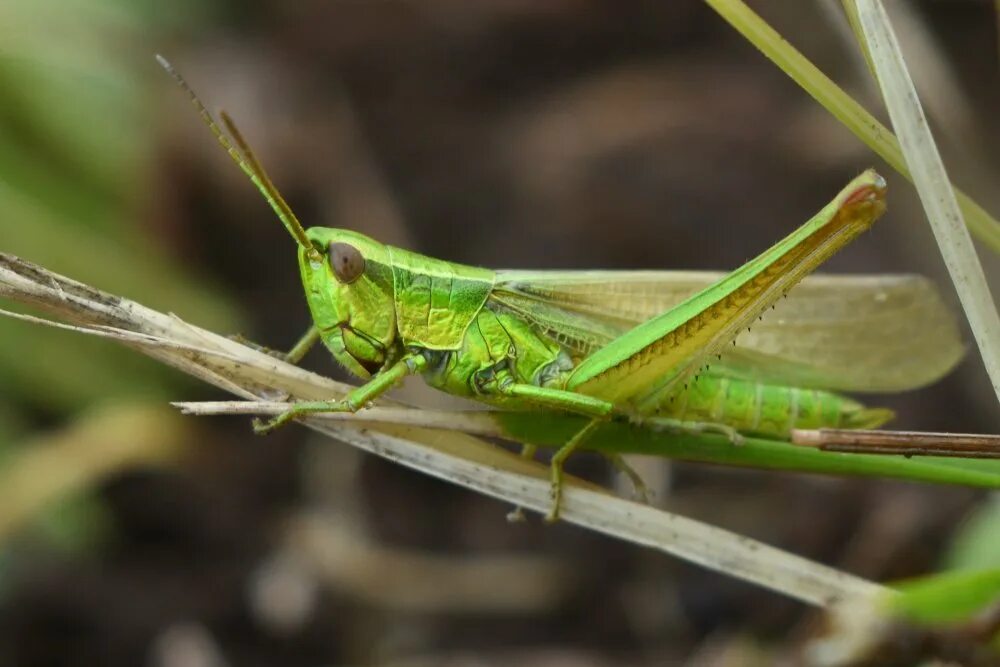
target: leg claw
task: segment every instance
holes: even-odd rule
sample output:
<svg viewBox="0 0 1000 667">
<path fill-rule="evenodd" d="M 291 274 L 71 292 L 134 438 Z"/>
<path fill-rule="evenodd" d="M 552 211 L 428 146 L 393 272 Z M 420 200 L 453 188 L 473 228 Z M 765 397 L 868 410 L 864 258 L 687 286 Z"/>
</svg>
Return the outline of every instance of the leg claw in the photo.
<svg viewBox="0 0 1000 667">
<path fill-rule="evenodd" d="M 558 473 L 558 481 L 553 480 L 550 492 L 551 503 L 550 508 L 544 517 L 545 524 L 552 524 L 559 521 L 562 501 L 562 483 L 563 485 L 561 466 Z"/>
<path fill-rule="evenodd" d="M 637 471 L 633 469 L 621 455 L 616 453 L 608 454 L 606 452 L 605 456 L 618 472 L 625 475 L 629 479 L 632 486 L 633 494 L 633 499 L 647 505 L 651 504 L 651 496 L 649 490 L 644 481 Z"/>
<path fill-rule="evenodd" d="M 285 425 L 298 417 L 307 415 L 313 413 L 324 411 L 308 404 L 292 404 L 291 408 L 267 420 L 263 420 L 259 418 L 255 418 L 252 423 L 255 434 L 260 435 L 267 434 Z"/>
<path fill-rule="evenodd" d="M 265 421 L 259 418 L 255 418 L 251 421 L 255 435 L 265 435 L 284 425 L 288 421 L 287 412 Z"/>
</svg>

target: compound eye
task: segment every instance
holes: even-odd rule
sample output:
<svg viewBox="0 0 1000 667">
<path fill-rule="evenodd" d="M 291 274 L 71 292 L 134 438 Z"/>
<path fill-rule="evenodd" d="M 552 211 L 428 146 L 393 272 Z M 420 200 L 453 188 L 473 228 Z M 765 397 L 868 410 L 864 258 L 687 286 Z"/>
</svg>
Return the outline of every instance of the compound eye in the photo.
<svg viewBox="0 0 1000 667">
<path fill-rule="evenodd" d="M 346 243 L 334 242 L 329 245 L 329 262 L 334 273 L 339 282 L 346 284 L 352 283 L 364 273 L 365 267 L 365 261 L 359 250 L 353 246 Z"/>
</svg>

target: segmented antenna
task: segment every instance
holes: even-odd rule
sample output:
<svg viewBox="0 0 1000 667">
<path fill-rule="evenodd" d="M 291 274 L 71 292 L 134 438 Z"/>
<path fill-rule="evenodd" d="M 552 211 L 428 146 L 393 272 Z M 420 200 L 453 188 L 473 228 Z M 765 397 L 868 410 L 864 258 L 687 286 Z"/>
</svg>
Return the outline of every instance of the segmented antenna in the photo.
<svg viewBox="0 0 1000 667">
<path fill-rule="evenodd" d="M 156 54 L 157 61 L 186 93 L 196 110 L 217 140 L 240 169 L 246 174 L 269 204 L 288 231 L 307 252 L 310 258 L 315 261 L 322 261 L 321 255 L 308 239 L 304 229 L 292 210 L 275 186 L 230 117 L 225 112 L 221 113 L 224 125 L 235 141 L 240 150 L 235 147 L 219 126 L 213 117 L 187 82 L 162 55 Z"/>
<path fill-rule="evenodd" d="M 288 204 L 278 190 L 233 120 L 225 110 L 220 110 L 219 115 L 226 130 L 231 136 L 242 153 L 245 160 L 262 181 L 264 185 L 271 194 L 277 204 L 289 219 L 293 220 L 300 229 L 301 225 Z"/>
</svg>

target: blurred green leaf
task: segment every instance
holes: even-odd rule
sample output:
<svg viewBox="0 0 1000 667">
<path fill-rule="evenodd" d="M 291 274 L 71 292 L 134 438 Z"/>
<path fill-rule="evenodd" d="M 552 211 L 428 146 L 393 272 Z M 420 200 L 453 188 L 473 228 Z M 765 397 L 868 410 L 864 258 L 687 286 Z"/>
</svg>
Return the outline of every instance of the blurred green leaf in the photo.
<svg viewBox="0 0 1000 667">
<path fill-rule="evenodd" d="M 4 214 L 0 247 L 106 289 L 112 290 L 219 330 L 238 331 L 238 314 L 225 296 L 166 254 L 162 244 L 136 221 L 148 185 L 156 137 L 149 125 L 151 78 L 159 73 L 152 58 L 156 36 L 204 14 L 204 2 L 159 3 L 118 0 L 8 0 L 0 5 L 0 209 Z M 55 410 L 74 410 L 99 397 L 143 396 L 161 401 L 178 377 L 130 353 L 96 341 L 85 341 L 4 321 L 0 325 L 0 381 L 14 399 Z M 45 364 L 22 353 L 27 348 L 46 351 Z"/>
<path fill-rule="evenodd" d="M 1000 564 L 1000 495 L 993 495 L 979 506 L 961 525 L 953 538 L 944 564 L 950 569 L 962 570 L 994 567 Z"/>
<path fill-rule="evenodd" d="M 965 620 L 988 605 L 1000 600 L 1000 568 L 951 572 L 899 583 L 894 586 L 901 594 L 891 599 L 891 608 L 893 612 L 916 622 L 930 624 L 955 622 Z"/>
</svg>

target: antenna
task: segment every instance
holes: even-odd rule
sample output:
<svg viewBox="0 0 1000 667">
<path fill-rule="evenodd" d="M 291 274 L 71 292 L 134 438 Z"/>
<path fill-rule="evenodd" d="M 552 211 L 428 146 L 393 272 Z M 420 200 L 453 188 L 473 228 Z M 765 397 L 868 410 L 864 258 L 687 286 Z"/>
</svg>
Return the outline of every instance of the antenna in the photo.
<svg viewBox="0 0 1000 667">
<path fill-rule="evenodd" d="M 240 150 L 237 150 L 223 132 L 213 117 L 186 81 L 163 56 L 156 54 L 157 61 L 187 94 L 192 104 L 220 144 L 236 164 L 250 179 L 274 211 L 287 230 L 306 251 L 312 261 L 322 261 L 320 253 L 309 240 L 303 227 L 288 204 L 274 185 L 230 117 L 223 111 L 221 115 L 224 125 L 233 137 Z"/>
</svg>

